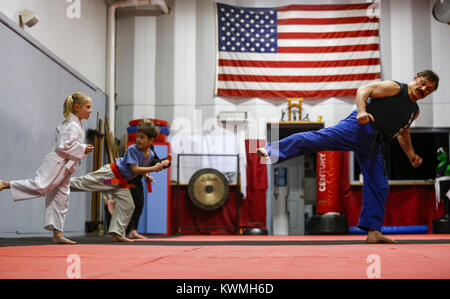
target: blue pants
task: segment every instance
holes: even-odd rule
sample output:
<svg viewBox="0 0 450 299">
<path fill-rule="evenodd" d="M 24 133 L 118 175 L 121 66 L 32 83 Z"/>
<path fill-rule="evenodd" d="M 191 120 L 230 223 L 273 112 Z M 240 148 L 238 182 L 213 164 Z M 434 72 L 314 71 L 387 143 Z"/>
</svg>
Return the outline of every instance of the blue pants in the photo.
<svg viewBox="0 0 450 299">
<path fill-rule="evenodd" d="M 295 134 L 266 146 L 272 162 L 278 163 L 291 158 L 310 153 L 325 151 L 353 151 L 358 162 L 364 178 L 362 200 L 362 208 L 358 225 L 359 228 L 365 230 L 371 229 L 380 231 L 383 223 L 385 211 L 385 204 L 389 191 L 389 186 L 383 157 L 381 147 L 377 144 L 371 151 L 371 139 L 373 130 L 370 124 L 363 125 L 359 125 L 356 119 L 357 112 L 355 109 L 349 116 L 334 126 L 315 131 L 305 132 Z"/>
</svg>

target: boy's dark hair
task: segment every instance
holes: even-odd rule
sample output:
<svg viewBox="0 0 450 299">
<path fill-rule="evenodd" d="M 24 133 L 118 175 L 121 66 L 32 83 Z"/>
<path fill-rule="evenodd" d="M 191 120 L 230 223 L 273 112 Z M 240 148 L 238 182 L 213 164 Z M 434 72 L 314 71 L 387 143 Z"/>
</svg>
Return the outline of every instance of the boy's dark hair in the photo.
<svg viewBox="0 0 450 299">
<path fill-rule="evenodd" d="M 145 119 L 144 119 L 138 124 L 137 131 L 138 132 L 140 132 L 146 135 L 149 139 L 154 138 L 155 140 L 159 133 L 159 129 L 154 125 L 154 123 L 149 120 Z"/>
<path fill-rule="evenodd" d="M 416 73 L 417 77 L 424 77 L 428 79 L 430 81 L 435 83 L 435 90 L 437 90 L 439 82 L 439 77 L 437 74 L 430 70 L 423 70 L 423 71 Z"/>
</svg>

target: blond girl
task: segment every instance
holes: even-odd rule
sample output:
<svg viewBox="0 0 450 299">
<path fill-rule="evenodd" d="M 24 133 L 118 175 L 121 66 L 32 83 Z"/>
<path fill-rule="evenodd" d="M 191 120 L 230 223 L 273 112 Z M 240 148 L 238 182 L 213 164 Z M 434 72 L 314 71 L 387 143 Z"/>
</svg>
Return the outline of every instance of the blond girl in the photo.
<svg viewBox="0 0 450 299">
<path fill-rule="evenodd" d="M 84 144 L 84 132 L 82 128 L 82 119 L 87 120 L 90 116 L 92 103 L 91 99 L 86 95 L 82 93 L 74 93 L 65 100 L 63 107 L 63 112 L 65 119 L 56 129 L 56 144 L 53 150 L 46 155 L 42 164 L 37 171 L 34 179 L 30 179 L 6 181 L 0 180 L 0 191 L 4 189 L 11 189 L 12 198 L 16 201 L 30 199 L 43 196 L 45 195 L 45 223 L 44 228 L 53 232 L 53 236 L 52 243 L 59 244 L 76 244 L 63 236 L 63 231 L 65 216 L 68 209 L 70 189 L 70 180 L 71 176 L 76 170 L 77 164 L 89 153 L 93 150 L 93 146 L 88 144 Z"/>
</svg>

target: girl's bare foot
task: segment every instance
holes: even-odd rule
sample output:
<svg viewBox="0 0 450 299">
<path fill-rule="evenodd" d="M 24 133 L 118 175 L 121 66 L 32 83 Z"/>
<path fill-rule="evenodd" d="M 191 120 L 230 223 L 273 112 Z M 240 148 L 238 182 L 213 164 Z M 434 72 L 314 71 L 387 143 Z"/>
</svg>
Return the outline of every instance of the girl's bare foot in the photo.
<svg viewBox="0 0 450 299">
<path fill-rule="evenodd" d="M 10 183 L 11 182 L 7 181 L 0 180 L 0 191 L 2 191 L 4 189 L 9 189 L 10 187 Z"/>
<path fill-rule="evenodd" d="M 129 238 L 132 239 L 146 239 L 146 237 L 139 234 L 139 232 L 138 234 L 136 230 L 130 230 L 129 234 L 128 235 Z"/>
<path fill-rule="evenodd" d="M 55 230 L 54 231 L 52 242 L 54 244 L 75 244 L 77 243 L 64 237 L 61 231 Z"/>
<path fill-rule="evenodd" d="M 123 236 L 121 236 L 115 233 L 111 233 L 113 243 L 114 242 L 132 242 L 134 241 L 130 239 Z"/>
<path fill-rule="evenodd" d="M 366 239 L 366 243 L 371 244 L 381 243 L 394 244 L 398 242 L 396 241 L 386 237 L 379 231 L 373 230 L 369 230 L 368 235 Z"/>
</svg>

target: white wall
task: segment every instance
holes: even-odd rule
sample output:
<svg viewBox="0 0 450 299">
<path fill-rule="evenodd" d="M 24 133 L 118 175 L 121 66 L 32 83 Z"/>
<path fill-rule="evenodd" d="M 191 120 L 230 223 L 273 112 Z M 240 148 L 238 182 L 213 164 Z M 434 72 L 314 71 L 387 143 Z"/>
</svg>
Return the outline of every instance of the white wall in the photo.
<svg viewBox="0 0 450 299">
<path fill-rule="evenodd" d="M 177 118 L 184 117 L 190 121 L 192 127 L 201 127 L 201 120 L 216 116 L 221 111 L 228 110 L 249 111 L 249 117 L 257 119 L 280 119 L 282 109 L 286 108 L 286 103 L 282 100 L 224 98 L 214 96 L 215 58 L 215 31 L 214 0 L 172 0 L 167 2 L 173 9 L 169 16 L 147 17 L 156 19 L 156 22 L 135 24 L 135 33 L 143 29 L 139 26 L 151 26 L 150 32 L 156 32 L 156 40 L 145 49 L 148 53 L 155 53 L 155 74 L 154 115 L 148 108 L 146 117 L 162 118 L 171 122 Z M 381 0 L 380 31 L 380 44 L 382 71 L 382 79 L 388 80 L 393 79 L 407 83 L 411 81 L 417 71 L 428 68 L 435 70 L 441 77 L 441 84 L 438 92 L 418 103 L 421 108 L 421 117 L 415 122 L 415 126 L 450 126 L 450 122 L 443 109 L 449 108 L 448 91 L 445 83 L 449 78 L 450 63 L 448 59 L 448 49 L 450 45 L 450 29 L 448 25 L 437 23 L 431 15 L 432 0 Z M 332 99 L 305 100 L 303 107 L 303 115 L 309 114 L 309 119 L 314 121 L 321 115 L 327 127 L 333 125 L 350 113 L 354 106 L 354 98 L 330 98 Z M 222 0 L 221 2 L 233 5 L 250 6 L 281 6 L 295 3 L 310 4 L 318 2 L 311 0 L 298 1 L 286 0 Z M 265 138 L 265 125 L 254 133 L 247 138 Z M 320 3 L 360 3 L 362 0 L 325 0 Z M 118 43 L 126 43 L 130 46 L 128 34 L 123 40 L 118 36 Z M 150 97 L 147 103 L 152 103 Z M 134 52 L 130 48 L 128 53 Z M 121 72 L 120 66 L 117 71 Z"/>
<path fill-rule="evenodd" d="M 201 122 L 195 116 L 204 118 L 214 117 L 222 110 L 237 110 L 248 111 L 251 118 L 279 119 L 286 104 L 282 101 L 259 99 L 241 99 L 214 97 L 215 47 L 215 20 L 213 6 L 214 0 L 166 0 L 173 10 L 169 16 L 137 17 L 117 20 L 117 92 L 116 137 L 122 138 L 130 119 L 145 117 L 161 118 L 172 122 L 175 118 L 184 117 L 195 126 L 201 126 Z M 420 118 L 415 122 L 415 126 L 449 126 L 450 122 L 445 112 L 449 108 L 449 88 L 447 83 L 450 76 L 450 64 L 448 50 L 450 43 L 450 26 L 435 21 L 430 14 L 434 0 L 381 0 L 380 41 L 382 68 L 382 78 L 409 82 L 416 71 L 429 67 L 439 74 L 442 82 L 437 92 L 419 103 L 422 112 Z M 26 8 L 35 11 L 41 20 L 35 27 L 24 29 L 102 90 L 105 91 L 106 32 L 106 6 L 103 0 L 80 0 L 81 19 L 70 19 L 65 12 L 71 4 L 63 0 L 0 0 L 0 11 L 17 22 L 19 9 Z M 306 100 L 303 106 L 304 114 L 308 113 L 311 121 L 322 115 L 326 126 L 334 125 L 353 109 L 353 98 L 334 98 L 322 100 Z M 294 1 L 290 0 L 222 0 L 223 3 L 246 6 L 279 6 L 296 3 L 308 4 L 318 2 L 313 0 Z M 324 0 L 320 3 L 357 3 L 363 0 Z M 265 138 L 265 130 L 261 129 L 251 138 Z"/>
<path fill-rule="evenodd" d="M 432 126 L 439 127 L 450 126 L 450 83 L 449 85 L 450 77 L 450 57 L 449 53 L 450 45 L 450 26 L 442 23 L 437 22 L 434 18 L 431 18 L 431 57 L 432 69 L 435 70 L 440 77 L 440 84 L 438 89 L 432 98 L 433 120 Z M 430 10 L 435 1 L 430 1 L 429 11 Z"/>
<path fill-rule="evenodd" d="M 25 8 L 34 11 L 40 20 L 38 24 L 31 28 L 25 28 L 25 30 L 50 50 L 97 86 L 100 90 L 105 91 L 106 73 L 106 37 L 107 33 L 106 12 L 106 6 L 103 0 L 80 0 L 80 18 L 74 18 L 72 19 L 67 16 L 67 9 L 72 12 L 71 8 L 72 3 L 69 3 L 65 0 L 0 0 L 0 11 L 18 24 L 18 18 L 19 11 Z"/>
<path fill-rule="evenodd" d="M 34 149 L 35 159 L 31 162 L 26 159 L 27 155 L 15 150 L 15 154 L 6 161 L 1 161 L 2 179 L 19 179 L 32 175 L 53 143 L 54 127 L 62 117 L 59 104 L 54 106 L 53 101 L 66 98 L 68 92 L 72 92 L 75 85 L 79 90 L 90 94 L 94 101 L 93 111 L 104 115 L 106 104 L 105 94 L 106 70 L 106 6 L 103 0 L 80 0 L 80 18 L 69 18 L 66 11 L 72 5 L 65 0 L 0 0 L 0 12 L 17 24 L 19 11 L 25 8 L 34 11 L 40 19 L 39 23 L 33 27 L 23 29 L 53 54 L 101 90 L 94 92 L 80 80 L 74 79 L 70 81 L 71 75 L 58 67 L 49 68 L 45 59 L 36 61 L 36 56 L 41 55 L 21 57 L 33 65 L 33 73 L 22 75 L 24 84 L 20 85 L 20 80 L 8 85 L 8 80 L 17 73 L 6 68 L 2 68 L 3 81 L 3 92 L 12 92 L 18 96 L 18 100 L 30 104 L 32 100 L 40 102 L 37 106 L 31 108 L 36 119 L 40 119 L 28 134 L 27 145 Z M 12 201 L 9 190 L 0 193 L 2 213 L 0 224 L 2 237 L 45 235 L 51 234 L 42 228 L 44 213 L 44 199 L 40 198 L 16 203 Z M 66 219 L 65 232 L 68 236 L 84 234 L 84 222 L 90 220 L 90 193 L 72 194 L 70 207 Z M 75 175 L 80 175 L 92 169 L 92 156 L 84 160 Z M 82 125 L 86 128 L 95 128 L 95 112 L 90 120 Z M 20 109 L 16 109 L 7 116 L 16 121 Z M 2 130 L 8 129 L 10 123 L 3 116 Z M 0 152 L 3 157 L 7 157 L 8 148 L 2 147 Z M 15 48 L 18 53 L 29 53 L 20 48 Z M 8 47 L 4 47 L 1 39 L 2 50 L 11 51 Z M 12 144 L 3 141 L 0 145 Z M 28 78 L 33 74 L 37 74 L 35 78 Z M 27 95 L 33 98 L 27 102 Z M 19 63 L 13 67 L 24 66 Z M 36 98 L 31 95 L 42 95 Z"/>
<path fill-rule="evenodd" d="M 121 41 L 117 43 L 116 66 L 117 66 L 116 81 L 116 91 L 117 95 L 116 102 L 116 127 L 115 125 L 116 138 L 122 138 L 126 132 L 130 120 L 143 118 L 155 114 L 155 61 L 156 18 L 138 17 L 136 18 L 126 18 L 117 20 L 117 39 Z"/>
<path fill-rule="evenodd" d="M 82 122 L 84 130 L 96 128 L 96 115 L 105 115 L 106 101 L 106 95 L 85 78 L 60 59 L 38 41 L 25 32 L 4 14 L 0 12 L 0 107 L 0 120 L 0 135 L 2 139 L 0 143 L 0 178 L 7 180 L 23 179 L 33 177 L 43 158 L 54 145 L 54 129 L 64 118 L 62 114 L 62 104 L 67 96 L 77 90 L 88 94 L 93 100 L 92 115 L 90 119 Z M 47 235 L 51 233 L 43 229 L 44 213 L 44 198 L 38 198 L 17 202 L 12 201 L 10 190 L 4 190 L 0 195 L 0 237 L 17 237 L 21 235 Z M 90 218 L 90 206 L 91 194 L 82 192 L 75 194 L 71 194 L 70 208 L 67 214 L 64 230 L 69 235 L 84 235 L 84 222 Z M 81 163 L 74 176 L 84 174 L 92 170 L 93 156 L 89 154 Z"/>
</svg>

